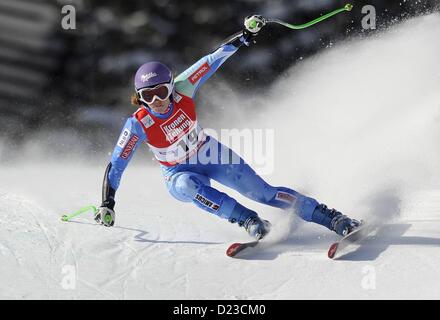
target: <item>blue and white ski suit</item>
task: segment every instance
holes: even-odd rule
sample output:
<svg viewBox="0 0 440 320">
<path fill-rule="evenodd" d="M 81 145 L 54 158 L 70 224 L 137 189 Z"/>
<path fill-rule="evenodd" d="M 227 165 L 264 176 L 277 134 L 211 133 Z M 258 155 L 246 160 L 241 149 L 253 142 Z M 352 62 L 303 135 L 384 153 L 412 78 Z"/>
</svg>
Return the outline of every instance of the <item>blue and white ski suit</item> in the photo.
<svg viewBox="0 0 440 320">
<path fill-rule="evenodd" d="M 202 146 L 187 160 L 194 160 L 172 165 L 160 165 L 162 170 L 167 188 L 173 197 L 180 201 L 191 202 L 203 210 L 216 215 L 233 223 L 237 222 L 240 226 L 249 218 L 257 215 L 256 212 L 242 205 L 229 195 L 212 187 L 209 180 L 213 179 L 226 186 L 236 190 L 246 197 L 258 202 L 282 209 L 292 209 L 306 221 L 313 221 L 313 213 L 318 203 L 315 199 L 303 195 L 289 188 L 272 186 L 263 180 L 246 162 L 230 149 L 213 138 L 208 136 Z M 106 173 L 109 187 L 116 191 L 119 186 L 121 177 L 137 148 L 143 141 L 150 143 L 145 128 L 174 115 L 176 104 L 176 97 L 170 104 L 170 110 L 165 114 L 157 114 L 146 105 L 140 107 L 148 110 L 148 116 L 141 121 L 134 115 L 127 120 L 113 152 L 109 169 Z M 219 68 L 223 63 L 237 51 L 240 45 L 228 43 L 221 46 L 215 51 L 202 58 L 175 79 L 175 90 L 178 96 L 192 99 L 200 88 Z M 219 150 L 217 160 L 207 164 L 197 161 L 197 153 L 209 152 L 214 149 Z M 231 164 L 224 160 L 232 156 L 240 160 Z"/>
</svg>

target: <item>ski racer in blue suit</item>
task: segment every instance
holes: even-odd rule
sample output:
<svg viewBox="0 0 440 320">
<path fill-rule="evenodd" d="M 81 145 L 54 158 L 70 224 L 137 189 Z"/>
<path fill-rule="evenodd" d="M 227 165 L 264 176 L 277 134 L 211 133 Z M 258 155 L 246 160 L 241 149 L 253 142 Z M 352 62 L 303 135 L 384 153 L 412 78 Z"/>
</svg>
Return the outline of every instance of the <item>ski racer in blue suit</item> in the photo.
<svg viewBox="0 0 440 320">
<path fill-rule="evenodd" d="M 171 195 L 179 201 L 191 202 L 201 209 L 242 227 L 255 239 L 262 239 L 270 231 L 270 222 L 261 219 L 257 213 L 241 204 L 231 196 L 211 186 L 210 179 L 215 180 L 226 186 L 234 189 L 252 200 L 297 214 L 304 220 L 320 224 L 341 235 L 346 235 L 360 224 L 357 220 L 351 219 L 334 209 L 329 209 L 312 198 L 301 194 L 288 187 L 275 187 L 265 181 L 236 153 L 212 137 L 206 135 L 197 120 L 195 109 L 194 97 L 203 84 L 216 72 L 225 61 L 238 51 L 242 45 L 248 46 L 255 42 L 255 38 L 266 23 L 260 15 L 250 17 L 257 23 L 251 28 L 245 21 L 245 28 L 213 52 L 202 58 L 174 79 L 172 72 L 160 62 L 149 62 L 141 66 L 136 73 L 135 82 L 136 95 L 134 101 L 140 107 L 125 123 L 104 175 L 102 203 L 95 217 L 96 221 L 107 226 L 114 226 L 115 216 L 114 210 L 116 193 L 123 173 L 139 145 L 144 141 L 150 147 L 161 167 L 167 188 Z M 210 161 L 201 161 L 202 156 L 208 157 Z"/>
</svg>

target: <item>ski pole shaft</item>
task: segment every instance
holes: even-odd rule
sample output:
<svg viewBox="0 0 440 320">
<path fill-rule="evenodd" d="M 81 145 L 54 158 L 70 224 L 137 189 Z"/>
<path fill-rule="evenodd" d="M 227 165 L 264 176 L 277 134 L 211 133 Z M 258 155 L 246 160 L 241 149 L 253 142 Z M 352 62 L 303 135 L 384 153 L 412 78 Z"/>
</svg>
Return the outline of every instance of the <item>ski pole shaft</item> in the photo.
<svg viewBox="0 0 440 320">
<path fill-rule="evenodd" d="M 269 23 L 276 23 L 284 26 L 291 29 L 297 30 L 307 28 L 311 26 L 329 18 L 335 15 L 345 11 L 351 11 L 354 5 L 350 4 L 346 4 L 345 6 L 341 8 L 328 13 L 324 15 L 309 22 L 299 25 L 293 25 L 278 19 L 267 19 L 266 22 Z"/>
<path fill-rule="evenodd" d="M 66 221 L 66 222 L 79 215 L 89 211 L 93 211 L 93 213 L 95 213 L 97 212 L 97 208 L 94 206 L 86 206 L 75 212 L 69 215 L 63 215 L 61 218 L 62 221 Z"/>
</svg>

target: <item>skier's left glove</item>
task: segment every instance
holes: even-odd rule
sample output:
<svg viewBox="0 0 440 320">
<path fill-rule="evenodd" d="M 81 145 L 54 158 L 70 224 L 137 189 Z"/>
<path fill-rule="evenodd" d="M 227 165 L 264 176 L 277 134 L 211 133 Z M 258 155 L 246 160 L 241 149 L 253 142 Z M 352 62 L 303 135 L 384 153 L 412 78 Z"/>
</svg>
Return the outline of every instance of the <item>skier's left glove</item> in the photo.
<svg viewBox="0 0 440 320">
<path fill-rule="evenodd" d="M 110 227 L 114 225 L 115 221 L 115 213 L 113 209 L 115 203 L 113 199 L 110 199 L 111 201 L 108 200 L 104 201 L 95 214 L 95 221 L 105 226 Z"/>
<path fill-rule="evenodd" d="M 243 31 L 243 37 L 246 45 L 248 45 L 252 43 L 255 44 L 256 42 L 255 38 L 258 34 L 259 31 L 266 25 L 267 21 L 265 18 L 260 15 L 253 15 L 251 16 L 247 16 L 244 21 L 244 25 L 245 27 Z"/>
</svg>

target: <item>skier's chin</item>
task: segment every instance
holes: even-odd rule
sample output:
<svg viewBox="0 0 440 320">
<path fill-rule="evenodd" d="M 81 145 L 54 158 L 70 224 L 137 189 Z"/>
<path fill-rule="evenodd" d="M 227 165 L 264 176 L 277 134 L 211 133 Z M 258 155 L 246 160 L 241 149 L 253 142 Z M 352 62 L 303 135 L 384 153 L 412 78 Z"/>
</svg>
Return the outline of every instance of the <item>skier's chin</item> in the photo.
<svg viewBox="0 0 440 320">
<path fill-rule="evenodd" d="M 160 107 L 162 108 L 157 108 L 152 110 L 155 111 L 157 113 L 163 114 L 166 113 L 167 108 L 165 107 Z"/>
<path fill-rule="evenodd" d="M 166 102 L 156 106 L 149 105 L 150 108 L 156 113 L 164 114 L 165 113 L 168 111 L 169 104 L 169 100 Z"/>
</svg>

